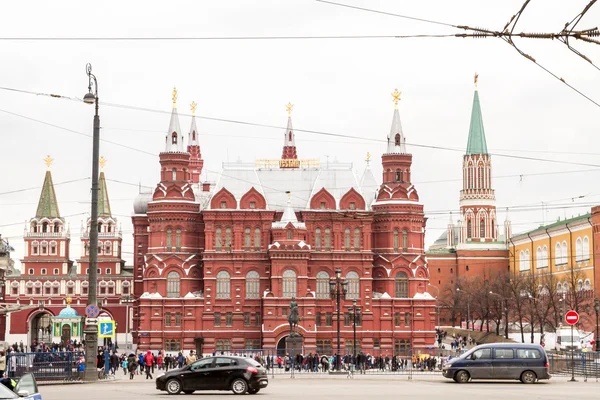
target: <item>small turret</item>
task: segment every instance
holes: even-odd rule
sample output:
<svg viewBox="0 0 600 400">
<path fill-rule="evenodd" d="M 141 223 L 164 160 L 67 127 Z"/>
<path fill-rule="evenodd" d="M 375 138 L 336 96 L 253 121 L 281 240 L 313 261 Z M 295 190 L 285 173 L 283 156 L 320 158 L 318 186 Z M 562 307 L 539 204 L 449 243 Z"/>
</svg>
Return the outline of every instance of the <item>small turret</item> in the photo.
<svg viewBox="0 0 600 400">
<path fill-rule="evenodd" d="M 197 105 L 197 103 L 191 102 L 190 107 L 192 114 L 192 119 L 189 133 L 188 134 L 188 141 L 187 152 L 190 153 L 190 160 L 189 164 L 190 168 L 190 174 L 192 183 L 199 183 L 203 167 L 203 160 L 201 154 L 198 136 L 199 135 L 196 123 L 195 113 Z"/>
<path fill-rule="evenodd" d="M 174 87 L 172 95 L 173 106 L 172 111 L 169 127 L 167 134 L 165 138 L 165 152 L 183 152 L 183 137 L 179 123 L 179 119 L 178 115 L 176 101 L 177 103 L 177 89 Z"/>
<path fill-rule="evenodd" d="M 295 136 L 292 125 L 291 114 L 294 105 L 290 103 L 286 104 L 286 109 L 288 114 L 288 118 L 286 130 L 284 134 L 284 145 L 281 159 L 297 159 L 297 156 L 295 142 Z"/>
</svg>

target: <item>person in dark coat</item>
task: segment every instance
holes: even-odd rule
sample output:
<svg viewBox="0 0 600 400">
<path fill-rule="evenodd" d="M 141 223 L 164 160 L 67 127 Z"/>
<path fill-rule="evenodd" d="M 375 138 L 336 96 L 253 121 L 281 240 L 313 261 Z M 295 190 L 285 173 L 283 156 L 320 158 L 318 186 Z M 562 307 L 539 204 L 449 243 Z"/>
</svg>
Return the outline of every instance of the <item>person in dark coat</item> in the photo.
<svg viewBox="0 0 600 400">
<path fill-rule="evenodd" d="M 128 369 L 130 377 L 130 379 L 133 379 L 136 371 L 138 367 L 138 358 L 134 355 L 136 354 L 131 353 L 128 357 L 127 362 L 128 360 Z"/>
</svg>

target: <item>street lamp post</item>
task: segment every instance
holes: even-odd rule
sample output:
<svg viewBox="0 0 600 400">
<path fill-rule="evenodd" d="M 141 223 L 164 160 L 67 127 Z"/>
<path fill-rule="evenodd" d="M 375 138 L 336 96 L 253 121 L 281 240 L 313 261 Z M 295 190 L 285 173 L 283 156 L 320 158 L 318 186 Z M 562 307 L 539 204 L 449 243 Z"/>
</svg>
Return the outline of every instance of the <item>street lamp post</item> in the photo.
<svg viewBox="0 0 600 400">
<path fill-rule="evenodd" d="M 467 293 L 467 316 L 466 325 L 466 329 L 469 330 L 470 312 L 470 299 Z M 461 292 L 460 288 L 455 289 L 460 293 L 462 293 Z"/>
<path fill-rule="evenodd" d="M 501 307 L 503 308 L 504 318 L 504 324 L 505 324 L 504 328 L 505 334 L 505 338 L 508 339 L 508 308 L 507 299 L 503 296 L 494 292 L 490 291 L 489 294 L 497 296 L 501 298 Z"/>
<path fill-rule="evenodd" d="M 357 324 L 360 320 L 360 307 L 357 306 L 357 301 L 358 300 L 354 299 L 353 304 L 349 311 L 349 316 L 353 323 L 353 363 L 356 367 L 356 328 Z"/>
<path fill-rule="evenodd" d="M 596 316 L 596 327 L 595 346 L 595 350 L 598 352 L 600 348 L 598 341 L 599 340 L 598 336 L 599 330 L 599 322 L 600 304 L 600 300 L 597 298 L 595 298 L 594 303 L 594 308 Z"/>
<path fill-rule="evenodd" d="M 91 64 L 87 64 L 86 69 L 89 81 L 88 91 L 83 98 L 84 104 L 95 104 L 95 113 L 93 121 L 92 173 L 91 178 L 92 185 L 91 190 L 91 215 L 89 241 L 88 297 L 87 305 L 97 305 L 97 267 L 98 245 L 98 193 L 99 161 L 99 148 L 100 128 L 99 109 L 98 86 L 96 78 L 92 71 Z M 90 382 L 96 381 L 98 377 L 96 370 L 96 359 L 98 336 L 97 325 L 86 325 L 86 344 L 84 380 Z"/>
<path fill-rule="evenodd" d="M 125 348 L 127 352 L 129 349 L 129 321 L 130 317 L 129 312 L 129 304 L 132 302 L 130 294 L 126 295 L 122 298 L 121 303 L 125 303 L 126 307 L 126 311 L 125 332 Z"/>
<path fill-rule="evenodd" d="M 337 312 L 337 345 L 336 366 L 336 370 L 340 371 L 341 364 L 340 360 L 341 354 L 341 349 L 340 328 L 341 330 L 340 321 L 340 305 L 341 297 L 346 295 L 347 291 L 347 286 L 348 282 L 340 276 L 342 272 L 340 268 L 335 269 L 335 278 L 330 281 L 330 292 L 331 298 L 336 300 Z"/>
</svg>

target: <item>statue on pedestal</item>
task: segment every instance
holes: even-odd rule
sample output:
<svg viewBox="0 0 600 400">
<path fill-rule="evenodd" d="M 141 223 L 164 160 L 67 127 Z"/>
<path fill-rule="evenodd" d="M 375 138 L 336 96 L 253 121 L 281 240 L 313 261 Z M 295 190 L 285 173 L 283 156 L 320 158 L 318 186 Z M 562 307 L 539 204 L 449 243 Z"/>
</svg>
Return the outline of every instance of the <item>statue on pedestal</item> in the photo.
<svg viewBox="0 0 600 400">
<path fill-rule="evenodd" d="M 299 319 L 298 306 L 295 300 L 295 297 L 292 297 L 292 299 L 290 303 L 290 309 L 288 319 L 288 321 L 290 325 L 290 337 L 297 336 L 299 336 L 298 331 L 297 333 Z"/>
</svg>

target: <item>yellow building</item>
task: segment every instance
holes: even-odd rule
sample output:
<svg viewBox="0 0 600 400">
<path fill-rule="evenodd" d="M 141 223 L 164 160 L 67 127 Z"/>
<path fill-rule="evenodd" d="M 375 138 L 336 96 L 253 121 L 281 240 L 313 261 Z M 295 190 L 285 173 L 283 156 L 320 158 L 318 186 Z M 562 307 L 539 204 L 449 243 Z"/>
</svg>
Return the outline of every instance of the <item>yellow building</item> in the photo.
<svg viewBox="0 0 600 400">
<path fill-rule="evenodd" d="M 594 256 L 593 252 L 594 244 L 591 213 L 584 215 L 546 225 L 525 233 L 514 235 L 509 239 L 510 270 L 513 275 L 520 274 L 532 274 L 541 277 L 551 277 L 551 281 L 555 286 L 558 292 L 570 291 L 569 284 L 573 278 L 578 290 L 594 290 Z"/>
</svg>

